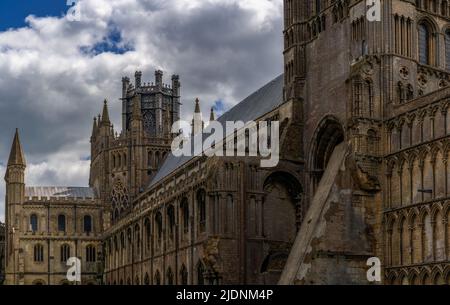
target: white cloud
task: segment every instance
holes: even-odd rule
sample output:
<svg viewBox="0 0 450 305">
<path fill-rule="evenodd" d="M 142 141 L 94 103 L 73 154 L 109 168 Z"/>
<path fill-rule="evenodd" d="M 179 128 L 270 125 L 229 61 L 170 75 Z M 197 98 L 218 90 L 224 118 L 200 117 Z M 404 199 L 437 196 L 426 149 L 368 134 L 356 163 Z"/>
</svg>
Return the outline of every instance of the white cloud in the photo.
<svg viewBox="0 0 450 305">
<path fill-rule="evenodd" d="M 33 184 L 84 185 L 88 183 L 88 161 L 79 161 L 89 153 L 89 138 L 92 118 L 100 111 L 103 99 L 108 98 L 111 102 L 111 116 L 117 129 L 121 128 L 119 99 L 121 88 L 121 77 L 126 75 L 133 79 L 134 72 L 138 69 L 144 72 L 144 82 L 153 81 L 153 71 L 157 68 L 165 71 L 165 81 L 170 82 L 170 74 L 180 74 L 182 86 L 183 118 L 190 121 L 195 97 L 200 97 L 203 112 L 207 114 L 215 101 L 220 100 L 229 108 L 254 90 L 282 72 L 282 0 L 80 0 L 81 20 L 73 23 L 64 17 L 27 17 L 28 27 L 0 32 L 0 132 L 0 158 L 5 165 L 15 126 L 19 127 L 28 162 L 27 183 Z M 97 49 L 107 46 L 130 51 L 126 52 L 101 52 Z M 0 193 L 0 206 L 3 205 L 4 186 L 1 182 Z M 0 166 L 0 175 L 5 167 Z"/>
</svg>

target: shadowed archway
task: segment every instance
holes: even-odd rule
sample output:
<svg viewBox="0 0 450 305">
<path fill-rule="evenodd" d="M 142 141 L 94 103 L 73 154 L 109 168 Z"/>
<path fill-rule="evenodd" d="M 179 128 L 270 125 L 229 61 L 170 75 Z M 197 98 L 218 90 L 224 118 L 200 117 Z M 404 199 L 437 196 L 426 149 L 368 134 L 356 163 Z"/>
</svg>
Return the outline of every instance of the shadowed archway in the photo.
<svg viewBox="0 0 450 305">
<path fill-rule="evenodd" d="M 317 128 L 313 138 L 310 156 L 310 172 L 312 192 L 314 194 L 317 187 L 324 173 L 335 147 L 337 146 L 345 140 L 344 129 L 338 119 L 332 116 L 326 116 L 321 122 Z"/>
<path fill-rule="evenodd" d="M 285 171 L 278 171 L 270 174 L 264 181 L 264 190 L 265 196 L 263 201 L 262 214 L 262 236 L 264 236 L 266 244 L 264 254 L 259 262 L 260 275 L 261 281 L 265 284 L 276 284 L 280 277 L 301 224 L 304 210 L 303 203 L 303 187 L 297 178 L 290 173 Z"/>
</svg>

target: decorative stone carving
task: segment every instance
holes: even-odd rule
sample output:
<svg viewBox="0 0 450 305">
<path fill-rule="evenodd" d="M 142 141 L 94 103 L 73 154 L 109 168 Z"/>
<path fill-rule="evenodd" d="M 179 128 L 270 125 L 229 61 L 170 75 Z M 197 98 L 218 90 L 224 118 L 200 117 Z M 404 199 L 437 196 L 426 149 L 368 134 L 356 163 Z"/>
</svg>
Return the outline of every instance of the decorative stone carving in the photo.
<svg viewBox="0 0 450 305">
<path fill-rule="evenodd" d="M 403 66 L 400 70 L 399 73 L 401 77 L 402 78 L 406 80 L 410 79 L 409 78 L 409 70 L 408 68 Z"/>
<path fill-rule="evenodd" d="M 419 74 L 418 79 L 418 83 L 420 87 L 425 88 L 427 86 L 428 80 L 427 76 L 424 74 Z"/>
</svg>

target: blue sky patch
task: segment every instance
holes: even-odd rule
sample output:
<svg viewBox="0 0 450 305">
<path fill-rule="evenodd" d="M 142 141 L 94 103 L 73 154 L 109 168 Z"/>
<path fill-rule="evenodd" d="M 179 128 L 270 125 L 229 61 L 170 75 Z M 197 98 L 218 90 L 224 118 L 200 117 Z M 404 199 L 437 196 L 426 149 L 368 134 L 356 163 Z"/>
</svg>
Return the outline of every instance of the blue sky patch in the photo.
<svg viewBox="0 0 450 305">
<path fill-rule="evenodd" d="M 123 42 L 120 30 L 116 28 L 112 28 L 106 37 L 104 37 L 102 41 L 97 43 L 92 46 L 84 46 L 79 49 L 84 54 L 95 56 L 99 54 L 108 52 L 118 54 L 123 54 L 134 49 L 129 45 Z"/>
<path fill-rule="evenodd" d="M 13 28 L 18 28 L 26 26 L 25 18 L 30 15 L 34 15 L 40 17 L 45 17 L 49 16 L 60 17 L 66 14 L 70 6 L 67 5 L 67 0 L 0 0 L 0 31 L 4 31 Z"/>
<path fill-rule="evenodd" d="M 91 160 L 91 156 L 83 156 L 79 159 L 82 161 L 90 161 Z"/>
<path fill-rule="evenodd" d="M 226 112 L 226 107 L 223 101 L 221 100 L 216 100 L 214 103 L 213 107 L 216 115 L 216 117 L 222 116 L 221 115 Z"/>
</svg>

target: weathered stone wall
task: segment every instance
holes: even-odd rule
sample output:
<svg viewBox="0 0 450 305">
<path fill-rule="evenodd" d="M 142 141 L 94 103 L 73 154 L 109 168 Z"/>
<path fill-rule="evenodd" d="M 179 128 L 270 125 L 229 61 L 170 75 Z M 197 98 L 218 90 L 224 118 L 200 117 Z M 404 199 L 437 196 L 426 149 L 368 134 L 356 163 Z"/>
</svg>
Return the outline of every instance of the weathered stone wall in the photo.
<svg viewBox="0 0 450 305">
<path fill-rule="evenodd" d="M 6 253 L 5 244 L 6 241 L 5 236 L 5 226 L 4 224 L 0 222 L 0 284 L 2 284 L 5 278 L 5 263 L 6 265 L 5 257 Z"/>
<path fill-rule="evenodd" d="M 97 284 L 97 264 L 102 252 L 101 234 L 103 229 L 101 225 L 102 213 L 102 206 L 96 200 L 85 200 L 78 203 L 76 199 L 70 200 L 32 200 L 24 202 L 21 214 L 21 225 L 16 232 L 20 232 L 18 258 L 20 262 L 16 275 L 17 283 L 22 283 L 26 285 L 37 284 L 49 284 L 53 285 L 68 284 L 66 275 L 69 268 L 66 264 L 66 258 L 73 257 L 81 258 L 82 284 Z M 31 231 L 30 220 L 31 215 L 38 215 L 38 227 L 36 231 Z M 91 217 L 92 223 L 92 231 L 85 231 L 84 224 L 85 216 Z M 65 231 L 58 227 L 58 218 L 61 214 L 65 216 Z M 42 247 L 43 260 L 36 260 L 35 256 L 37 247 Z M 88 262 L 87 253 L 87 247 L 92 247 L 93 256 Z M 68 247 L 66 257 L 63 256 L 62 247 Z"/>
</svg>

